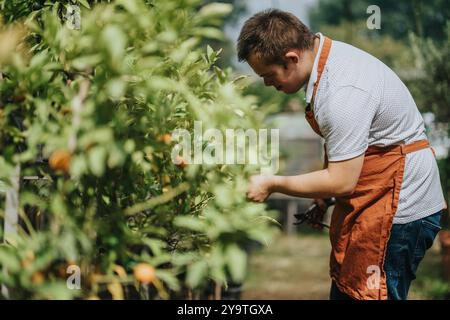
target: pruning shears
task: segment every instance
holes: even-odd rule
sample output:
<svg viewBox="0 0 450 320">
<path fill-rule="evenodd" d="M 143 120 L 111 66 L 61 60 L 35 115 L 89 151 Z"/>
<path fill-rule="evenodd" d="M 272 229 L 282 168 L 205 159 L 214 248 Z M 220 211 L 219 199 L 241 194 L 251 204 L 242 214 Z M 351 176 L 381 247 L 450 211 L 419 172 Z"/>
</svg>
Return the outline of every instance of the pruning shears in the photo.
<svg viewBox="0 0 450 320">
<path fill-rule="evenodd" d="M 305 212 L 296 214 L 293 216 L 298 220 L 293 224 L 295 225 L 299 225 L 305 222 L 316 224 L 317 224 L 323 227 L 329 228 L 329 225 L 326 224 L 322 222 L 318 221 L 315 220 L 316 215 L 321 209 L 317 203 L 315 203 L 309 207 Z M 336 201 L 335 198 L 326 198 L 324 200 L 327 206 L 327 208 L 335 204 Z"/>
</svg>

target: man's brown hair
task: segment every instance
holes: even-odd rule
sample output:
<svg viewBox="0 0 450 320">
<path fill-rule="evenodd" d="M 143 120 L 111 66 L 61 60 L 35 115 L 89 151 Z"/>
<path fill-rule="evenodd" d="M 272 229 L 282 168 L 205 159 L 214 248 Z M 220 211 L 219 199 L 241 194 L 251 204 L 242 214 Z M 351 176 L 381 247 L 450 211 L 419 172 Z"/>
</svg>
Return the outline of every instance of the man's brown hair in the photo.
<svg viewBox="0 0 450 320">
<path fill-rule="evenodd" d="M 257 13 L 246 21 L 239 35 L 237 48 L 239 61 L 248 61 L 250 54 L 257 54 L 267 64 L 284 64 L 283 57 L 288 50 L 294 49 L 305 50 L 313 47 L 314 34 L 296 16 L 290 13 L 275 9 L 270 9 Z"/>
</svg>

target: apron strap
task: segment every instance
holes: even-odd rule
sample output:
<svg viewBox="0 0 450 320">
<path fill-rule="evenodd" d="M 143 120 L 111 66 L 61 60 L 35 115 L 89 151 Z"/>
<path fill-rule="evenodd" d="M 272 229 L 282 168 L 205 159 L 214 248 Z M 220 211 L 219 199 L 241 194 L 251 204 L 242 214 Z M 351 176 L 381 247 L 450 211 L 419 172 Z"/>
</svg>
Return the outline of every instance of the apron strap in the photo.
<svg viewBox="0 0 450 320">
<path fill-rule="evenodd" d="M 404 155 L 430 147 L 433 152 L 434 155 L 435 153 L 435 151 L 431 147 L 428 140 L 424 139 L 425 140 L 420 140 L 412 143 L 400 145 L 400 149 L 402 154 Z"/>
<path fill-rule="evenodd" d="M 317 89 L 324 69 L 328 58 L 332 43 L 331 39 L 325 36 L 324 38 L 324 42 L 322 48 L 318 63 L 317 74 L 317 78 L 314 86 L 312 98 L 312 102 L 315 98 Z"/>
</svg>

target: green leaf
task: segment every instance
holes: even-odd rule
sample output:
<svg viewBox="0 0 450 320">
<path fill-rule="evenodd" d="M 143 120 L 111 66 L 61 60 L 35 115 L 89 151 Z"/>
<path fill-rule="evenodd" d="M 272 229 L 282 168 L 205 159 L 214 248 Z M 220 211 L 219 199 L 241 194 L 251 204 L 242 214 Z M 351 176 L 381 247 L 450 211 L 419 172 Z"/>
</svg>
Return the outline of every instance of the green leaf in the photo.
<svg viewBox="0 0 450 320">
<path fill-rule="evenodd" d="M 254 240 L 262 244 L 267 245 L 270 239 L 271 239 L 271 235 L 267 234 L 266 230 L 256 229 L 254 230 L 250 230 L 248 234 L 249 237 Z"/>
<path fill-rule="evenodd" d="M 81 176 L 85 173 L 86 173 L 87 169 L 86 157 L 83 155 L 79 156 L 77 156 L 72 159 L 71 164 L 70 171 L 71 175 L 75 178 L 79 178 Z"/>
<path fill-rule="evenodd" d="M 194 231 L 198 231 L 200 232 L 205 231 L 207 226 L 206 226 L 205 222 L 200 220 L 199 218 L 187 216 L 180 216 L 175 218 L 174 223 L 176 226 L 186 228 Z"/>
<path fill-rule="evenodd" d="M 213 68 L 216 75 L 219 79 L 221 83 L 225 83 L 226 79 L 227 81 L 227 76 L 224 71 L 216 66 L 213 67 L 215 68 Z"/>
<path fill-rule="evenodd" d="M 145 244 L 151 249 L 152 253 L 156 256 L 160 255 L 164 252 L 162 250 L 166 247 L 166 243 L 160 240 L 156 239 L 143 238 L 142 241 Z"/>
<path fill-rule="evenodd" d="M 246 274 L 247 262 L 247 257 L 246 253 L 235 244 L 230 244 L 226 249 L 226 254 L 227 264 L 231 274 L 233 281 L 240 282 L 244 280 Z"/>
<path fill-rule="evenodd" d="M 9 272 L 16 272 L 21 269 L 20 263 L 14 253 L 4 247 L 0 247 L 0 265 L 5 267 Z"/>
<path fill-rule="evenodd" d="M 112 145 L 109 150 L 109 156 L 107 161 L 108 167 L 113 168 L 122 165 L 125 160 L 126 155 L 124 151 L 117 146 L 116 145 Z"/>
<path fill-rule="evenodd" d="M 194 47 L 198 44 L 199 40 L 200 39 L 194 38 L 192 37 L 182 43 L 178 46 L 177 46 L 176 50 L 173 50 L 170 56 L 172 60 L 176 62 L 176 63 L 180 63 L 186 60 L 187 56 L 191 53 Z"/>
<path fill-rule="evenodd" d="M 127 39 L 125 35 L 121 29 L 117 26 L 113 25 L 108 25 L 102 32 L 102 38 L 104 43 L 112 58 L 114 63 L 124 62 L 122 60 L 124 56 Z"/>
<path fill-rule="evenodd" d="M 158 269 L 156 272 L 156 276 L 161 280 L 166 283 L 171 290 L 175 290 L 176 291 L 180 289 L 179 281 L 178 280 L 173 274 L 168 271 Z"/>
<path fill-rule="evenodd" d="M 218 29 L 216 28 L 209 27 L 206 27 L 202 28 L 196 28 L 193 32 L 194 35 L 211 39 L 220 40 L 224 40 L 225 38 L 224 33 Z"/>
<path fill-rule="evenodd" d="M 187 277 L 186 281 L 187 283 L 190 287 L 195 288 L 199 286 L 205 278 L 208 269 L 208 265 L 206 261 L 200 260 L 195 263 L 188 268 Z"/>
<path fill-rule="evenodd" d="M 212 61 L 214 53 L 215 53 L 214 49 L 209 45 L 207 45 L 207 56 L 209 61 Z"/>
<path fill-rule="evenodd" d="M 192 252 L 176 252 L 173 254 L 172 261 L 174 265 L 179 267 L 181 266 L 185 266 L 192 263 L 199 257 Z"/>
<path fill-rule="evenodd" d="M 148 85 L 154 90 L 177 90 L 177 83 L 174 81 L 168 78 L 157 76 L 152 76 L 151 78 L 147 80 Z"/>
<path fill-rule="evenodd" d="M 112 142 L 114 138 L 112 129 L 108 127 L 98 127 L 98 128 L 90 131 L 86 133 L 81 137 L 79 142 L 80 146 L 84 148 L 88 148 L 94 144 L 101 144 L 105 146 L 107 146 Z"/>
<path fill-rule="evenodd" d="M 76 240 L 73 233 L 69 232 L 64 232 L 61 236 L 58 242 L 59 247 L 60 246 L 62 253 L 63 251 L 64 256 L 73 261 L 75 261 L 77 257 L 77 247 Z"/>
<path fill-rule="evenodd" d="M 48 60 L 48 56 L 47 52 L 43 51 L 32 57 L 30 64 L 30 68 L 36 68 L 40 67 Z"/>
<path fill-rule="evenodd" d="M 233 9 L 233 5 L 225 3 L 221 3 L 215 2 L 217 3 L 212 3 L 204 6 L 199 10 L 198 15 L 201 18 L 220 17 L 225 16 L 231 13 Z"/>
<path fill-rule="evenodd" d="M 120 79 L 111 79 L 107 84 L 107 91 L 109 95 L 110 95 L 112 99 L 116 100 L 122 97 L 124 94 L 126 90 L 126 82 Z"/>
<path fill-rule="evenodd" d="M 61 196 L 61 195 L 58 194 L 54 196 L 51 202 L 51 208 L 54 213 L 60 216 L 65 216 L 67 213 L 67 207 L 64 201 Z"/>
<path fill-rule="evenodd" d="M 233 190 L 228 186 L 224 184 L 222 184 L 214 188 L 214 193 L 216 196 L 216 201 L 219 206 L 225 208 L 231 206 L 229 205 L 233 203 Z"/>
<path fill-rule="evenodd" d="M 88 2 L 86 1 L 88 0 L 79 0 L 77 1 L 85 7 L 89 9 L 90 9 L 90 6 Z"/>
<path fill-rule="evenodd" d="M 106 150 L 102 147 L 96 147 L 91 150 L 90 151 L 88 156 L 89 166 L 92 171 L 95 175 L 99 177 L 103 175 L 105 168 L 106 154 Z"/>
<path fill-rule="evenodd" d="M 80 70 L 85 70 L 93 67 L 101 62 L 103 58 L 100 54 L 95 54 L 91 55 L 78 57 L 73 60 L 72 61 L 72 65 L 75 69 Z"/>
</svg>

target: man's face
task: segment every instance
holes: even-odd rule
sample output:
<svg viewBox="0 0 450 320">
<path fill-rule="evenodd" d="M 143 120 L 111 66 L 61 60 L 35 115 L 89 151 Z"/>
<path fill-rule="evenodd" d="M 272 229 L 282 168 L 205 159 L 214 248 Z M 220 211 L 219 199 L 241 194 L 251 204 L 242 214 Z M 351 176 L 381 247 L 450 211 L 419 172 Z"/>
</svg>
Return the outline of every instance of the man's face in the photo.
<svg viewBox="0 0 450 320">
<path fill-rule="evenodd" d="M 294 93 L 301 89 L 308 80 L 309 79 L 310 71 L 307 61 L 300 66 L 301 58 L 301 53 L 294 51 L 288 51 L 284 58 L 285 63 L 284 66 L 279 64 L 265 64 L 259 56 L 252 53 L 247 61 L 256 74 L 262 77 L 266 86 L 273 86 L 279 91 L 286 93 Z"/>
</svg>

